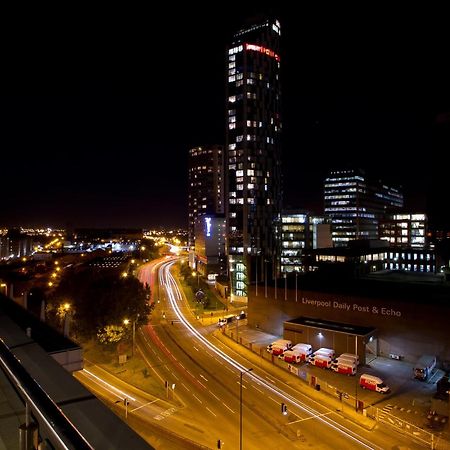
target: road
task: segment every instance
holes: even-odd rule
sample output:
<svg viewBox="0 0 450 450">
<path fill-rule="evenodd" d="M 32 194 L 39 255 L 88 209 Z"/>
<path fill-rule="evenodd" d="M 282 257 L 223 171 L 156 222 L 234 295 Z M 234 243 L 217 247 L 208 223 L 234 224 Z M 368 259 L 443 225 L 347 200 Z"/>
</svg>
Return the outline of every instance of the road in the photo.
<svg viewBox="0 0 450 450">
<path fill-rule="evenodd" d="M 85 384 L 100 396 L 117 407 L 124 418 L 126 409 L 128 422 L 157 448 L 216 448 L 219 438 L 224 449 L 297 448 L 310 448 L 333 449 L 342 448 L 369 449 L 393 448 L 401 442 L 402 436 L 368 431 L 342 418 L 338 413 L 256 367 L 250 368 L 247 360 L 214 337 L 211 332 L 217 329 L 217 324 L 202 327 L 195 318 L 170 271 L 174 261 L 170 259 L 162 259 L 155 263 L 147 264 L 139 275 L 142 282 L 147 282 L 157 290 L 155 274 L 159 271 L 158 281 L 161 285 L 159 295 L 160 302 L 153 311 L 151 323 L 139 329 L 137 335 L 137 347 L 147 364 L 152 376 L 158 377 L 162 386 L 167 382 L 166 399 L 162 400 L 135 389 L 94 367 L 79 374 Z M 287 406 L 287 415 L 282 414 L 282 403 Z M 130 399 L 130 405 L 126 408 L 123 402 L 125 398 Z M 408 442 L 408 448 L 423 448 Z M 162 440 L 164 433 L 171 439 Z M 242 417 L 242 432 L 239 424 Z"/>
<path fill-rule="evenodd" d="M 239 448 L 240 373 L 248 369 L 248 362 L 209 336 L 209 327 L 196 328 L 197 323 L 169 269 L 173 262 L 163 263 L 159 274 L 164 293 L 159 308 L 164 311 L 165 319 L 156 311 L 152 324 L 145 328 L 146 355 L 157 351 L 156 360 L 149 359 L 150 364 L 159 360 L 168 361 L 164 375 L 182 384 L 176 393 L 192 414 L 196 421 L 207 422 L 209 426 L 202 428 L 202 433 L 189 432 L 189 438 L 208 446 L 221 438 L 234 448 Z M 325 448 L 390 448 L 399 443 L 399 436 L 380 435 L 374 444 L 374 434 L 348 422 L 342 423 L 342 419 L 336 412 L 306 397 L 299 399 L 299 393 L 286 385 L 281 388 L 278 382 L 259 369 L 255 368 L 244 375 L 242 389 L 243 447 L 251 449 L 265 447 L 281 448 L 287 445 L 292 448 L 302 448 L 306 446 Z M 281 403 L 287 404 L 288 415 L 281 414 Z"/>
</svg>

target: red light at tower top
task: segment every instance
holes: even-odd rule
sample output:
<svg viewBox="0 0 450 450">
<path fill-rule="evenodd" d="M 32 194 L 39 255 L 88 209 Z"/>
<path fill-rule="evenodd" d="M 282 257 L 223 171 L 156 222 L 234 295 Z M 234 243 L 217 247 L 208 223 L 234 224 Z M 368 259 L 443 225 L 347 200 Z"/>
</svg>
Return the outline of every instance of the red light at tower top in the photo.
<svg viewBox="0 0 450 450">
<path fill-rule="evenodd" d="M 258 45 L 246 43 L 245 45 L 245 49 L 248 50 L 256 51 L 267 55 L 275 59 L 276 61 L 280 61 L 280 59 L 279 55 L 272 50 L 263 46 Z"/>
</svg>

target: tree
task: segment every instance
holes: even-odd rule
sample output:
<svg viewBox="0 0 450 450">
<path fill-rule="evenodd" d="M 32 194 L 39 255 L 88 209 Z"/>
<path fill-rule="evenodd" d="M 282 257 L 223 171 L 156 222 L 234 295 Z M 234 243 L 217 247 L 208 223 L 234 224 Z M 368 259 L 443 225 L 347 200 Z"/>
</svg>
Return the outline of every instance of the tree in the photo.
<svg viewBox="0 0 450 450">
<path fill-rule="evenodd" d="M 106 327 L 116 326 L 120 327 L 124 319 L 136 320 L 136 325 L 146 323 L 150 310 L 147 300 L 148 290 L 136 278 L 129 276 L 125 278 L 119 276 L 117 272 L 104 270 L 93 270 L 89 268 L 67 271 L 56 290 L 51 300 L 55 309 L 59 303 L 69 302 L 74 313 L 72 327 L 74 333 L 80 337 L 88 339 L 103 336 L 106 330 L 112 331 Z"/>
</svg>

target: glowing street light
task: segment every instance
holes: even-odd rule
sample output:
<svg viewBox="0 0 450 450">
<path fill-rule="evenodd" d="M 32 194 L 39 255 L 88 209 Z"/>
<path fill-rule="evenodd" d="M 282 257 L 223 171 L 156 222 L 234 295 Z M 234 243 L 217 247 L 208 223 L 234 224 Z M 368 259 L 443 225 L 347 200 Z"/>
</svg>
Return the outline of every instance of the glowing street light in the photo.
<svg viewBox="0 0 450 450">
<path fill-rule="evenodd" d="M 132 323 L 133 327 L 132 328 L 132 356 L 134 356 L 135 348 L 135 331 L 136 321 L 138 320 L 139 316 L 139 314 L 138 313 L 136 320 L 133 320 Z M 126 326 L 130 324 L 130 320 L 128 319 L 124 319 L 123 322 Z"/>
</svg>

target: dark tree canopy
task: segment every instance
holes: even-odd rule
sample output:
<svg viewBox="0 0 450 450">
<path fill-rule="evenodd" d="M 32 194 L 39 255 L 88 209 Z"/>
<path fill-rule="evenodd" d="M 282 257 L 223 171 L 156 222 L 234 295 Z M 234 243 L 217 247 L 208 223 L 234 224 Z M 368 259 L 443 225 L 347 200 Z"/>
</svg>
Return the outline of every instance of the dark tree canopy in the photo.
<svg viewBox="0 0 450 450">
<path fill-rule="evenodd" d="M 72 270 L 65 275 L 55 292 L 53 298 L 53 304 L 68 302 L 73 306 L 73 328 L 80 337 L 90 338 L 94 337 L 99 329 L 109 325 L 121 325 L 124 319 L 135 320 L 140 324 L 146 323 L 150 310 L 147 299 L 149 291 L 135 278 L 130 276 L 123 278 L 113 271 L 97 271 L 88 268 Z"/>
</svg>

